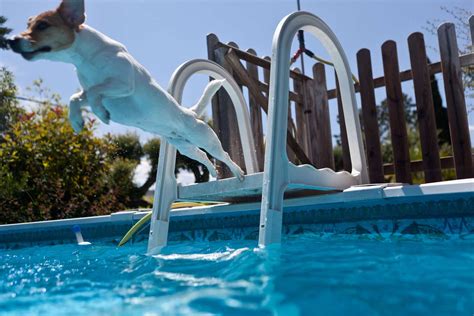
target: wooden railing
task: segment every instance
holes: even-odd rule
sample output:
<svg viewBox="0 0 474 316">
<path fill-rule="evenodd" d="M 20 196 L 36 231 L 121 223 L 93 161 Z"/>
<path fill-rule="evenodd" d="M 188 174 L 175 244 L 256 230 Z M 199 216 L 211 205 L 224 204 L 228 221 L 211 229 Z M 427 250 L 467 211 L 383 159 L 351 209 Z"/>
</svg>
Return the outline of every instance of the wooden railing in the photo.
<svg viewBox="0 0 474 316">
<path fill-rule="evenodd" d="M 474 65 L 474 53 L 459 56 L 454 25 L 446 22 L 437 29 L 441 62 L 428 63 L 423 34 L 418 32 L 411 34 L 408 39 L 411 69 L 399 71 L 397 45 L 394 41 L 387 41 L 381 46 L 384 76 L 374 78 L 372 71 L 371 54 L 368 49 L 361 49 L 357 54 L 359 83 L 354 85 L 361 98 L 361 117 L 364 130 L 370 182 L 386 182 L 386 175 L 394 174 L 397 182 L 412 183 L 412 172 L 423 171 L 425 182 L 442 181 L 441 170 L 455 168 L 457 179 L 474 177 L 473 160 L 462 77 L 462 69 L 469 68 L 471 72 Z M 334 89 L 327 90 L 326 66 L 317 62 L 312 68 L 312 77 L 303 74 L 297 69 L 290 70 L 289 75 L 294 85 L 289 94 L 290 108 L 287 136 L 288 155 L 294 163 L 310 163 L 318 168 L 335 167 L 329 111 L 329 100 L 337 99 L 341 138 L 343 169 L 350 171 L 351 165 L 341 101 L 338 95 L 337 75 Z M 259 169 L 263 171 L 264 149 L 263 112 L 267 113 L 268 107 L 269 71 L 271 66 L 270 57 L 259 58 L 253 49 L 240 50 L 235 43 L 221 43 L 214 33 L 207 36 L 208 58 L 215 61 L 232 73 L 237 82 L 248 90 L 248 98 Z M 235 117 L 228 96 L 220 91 L 213 100 L 213 119 L 214 127 L 226 150 L 239 165 L 243 166 L 242 151 Z M 444 85 L 453 156 L 440 158 L 436 121 L 431 86 L 431 76 L 442 72 Z M 413 80 L 417 111 L 417 122 L 423 160 L 410 162 L 408 140 L 403 101 L 402 82 Z M 385 87 L 389 114 L 390 136 L 393 149 L 393 164 L 383 163 L 375 94 L 375 89 Z M 219 174 L 223 177 L 231 176 L 224 166 L 218 165 Z M 470 22 L 472 32 L 474 21 L 472 17 Z"/>
</svg>

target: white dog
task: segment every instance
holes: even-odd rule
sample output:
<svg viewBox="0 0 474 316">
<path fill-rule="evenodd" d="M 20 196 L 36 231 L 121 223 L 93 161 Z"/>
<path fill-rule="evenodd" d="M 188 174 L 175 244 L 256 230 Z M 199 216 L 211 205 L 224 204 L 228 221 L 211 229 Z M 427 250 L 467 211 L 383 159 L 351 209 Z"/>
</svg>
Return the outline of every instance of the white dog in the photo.
<svg viewBox="0 0 474 316">
<path fill-rule="evenodd" d="M 27 30 L 8 42 L 13 50 L 29 61 L 44 59 L 69 63 L 76 66 L 79 80 L 83 90 L 70 98 L 70 121 L 75 131 L 79 133 L 84 124 L 81 109 L 87 105 L 100 120 L 107 124 L 112 120 L 118 123 L 139 128 L 163 136 L 183 154 L 204 164 L 215 178 L 216 170 L 201 148 L 227 165 L 235 176 L 242 180 L 243 172 L 239 166 L 233 162 L 223 148 L 216 134 L 205 122 L 199 120 L 196 113 L 201 114 L 205 106 L 222 85 L 223 80 L 214 80 L 208 84 L 199 102 L 191 109 L 180 106 L 175 99 L 158 85 L 145 68 L 130 55 L 124 46 L 85 24 L 84 0 L 63 0 L 59 7 L 55 10 L 45 12 L 29 19 Z"/>
</svg>

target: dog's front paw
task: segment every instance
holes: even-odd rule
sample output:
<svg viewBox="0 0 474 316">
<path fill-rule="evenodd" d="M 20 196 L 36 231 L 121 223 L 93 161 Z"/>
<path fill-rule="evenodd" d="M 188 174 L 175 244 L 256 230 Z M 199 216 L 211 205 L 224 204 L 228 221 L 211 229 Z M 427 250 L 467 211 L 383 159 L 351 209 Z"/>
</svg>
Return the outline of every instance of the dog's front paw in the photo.
<svg viewBox="0 0 474 316">
<path fill-rule="evenodd" d="M 100 120 L 104 123 L 108 125 L 110 122 L 110 115 L 109 111 L 108 111 L 102 106 L 98 108 L 96 108 L 95 107 L 94 112 Z"/>
<path fill-rule="evenodd" d="M 76 133 L 80 133 L 84 127 L 84 120 L 82 116 L 81 107 L 83 100 L 84 99 L 80 99 L 77 95 L 74 95 L 71 99 L 70 103 L 69 114 L 69 120 L 71 124 L 72 127 Z"/>
<path fill-rule="evenodd" d="M 80 133 L 83 130 L 84 126 L 84 120 L 81 115 L 77 115 L 73 116 L 70 116 L 69 119 L 72 127 L 76 134 Z"/>
</svg>

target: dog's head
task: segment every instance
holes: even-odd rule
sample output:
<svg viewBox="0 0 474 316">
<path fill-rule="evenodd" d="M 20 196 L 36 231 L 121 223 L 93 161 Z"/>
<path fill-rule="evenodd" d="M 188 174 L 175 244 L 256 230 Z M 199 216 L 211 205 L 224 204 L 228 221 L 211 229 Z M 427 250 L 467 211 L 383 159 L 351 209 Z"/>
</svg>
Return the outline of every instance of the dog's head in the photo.
<svg viewBox="0 0 474 316">
<path fill-rule="evenodd" d="M 84 0 L 63 0 L 57 9 L 45 12 L 33 17 L 29 18 L 27 24 L 27 30 L 16 36 L 8 42 L 13 51 L 22 55 L 25 59 L 30 60 L 46 59 L 55 53 L 59 52 L 68 48 L 72 45 L 75 39 L 75 33 L 80 31 L 81 24 L 85 22 L 84 4 Z"/>
</svg>

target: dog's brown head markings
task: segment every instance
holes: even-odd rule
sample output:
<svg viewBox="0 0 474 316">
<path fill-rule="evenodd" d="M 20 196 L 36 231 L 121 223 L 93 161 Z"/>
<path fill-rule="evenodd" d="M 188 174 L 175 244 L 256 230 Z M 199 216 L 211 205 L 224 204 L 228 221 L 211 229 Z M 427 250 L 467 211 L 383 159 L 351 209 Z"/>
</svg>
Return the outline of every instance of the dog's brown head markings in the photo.
<svg viewBox="0 0 474 316">
<path fill-rule="evenodd" d="M 27 29 L 18 36 L 9 41 L 12 50 L 20 54 L 27 60 L 38 59 L 43 55 L 52 52 L 57 52 L 69 48 L 73 43 L 75 39 L 75 32 L 80 31 L 81 25 L 85 22 L 84 4 L 84 0 L 63 0 L 57 9 L 44 12 L 34 17 L 29 18 L 27 24 Z"/>
</svg>

